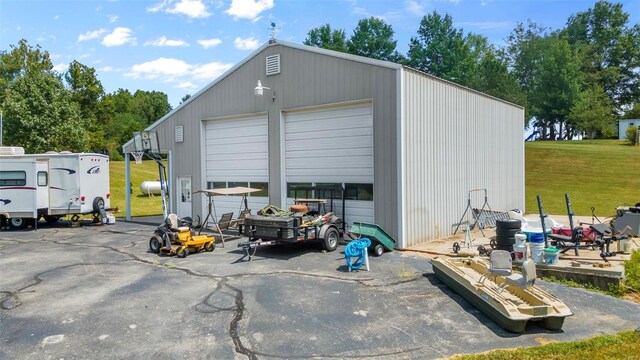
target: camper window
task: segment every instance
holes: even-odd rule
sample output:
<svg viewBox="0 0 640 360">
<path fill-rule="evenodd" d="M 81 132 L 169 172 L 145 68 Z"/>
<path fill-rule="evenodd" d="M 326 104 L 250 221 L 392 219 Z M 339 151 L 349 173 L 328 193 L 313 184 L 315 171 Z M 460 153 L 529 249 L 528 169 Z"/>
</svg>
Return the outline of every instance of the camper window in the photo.
<svg viewBox="0 0 640 360">
<path fill-rule="evenodd" d="M 48 176 L 47 172 L 43 171 L 39 171 L 37 175 L 38 185 L 39 186 L 47 186 L 48 184 Z"/>
<path fill-rule="evenodd" d="M 0 186 L 26 186 L 26 171 L 0 171 Z"/>
</svg>

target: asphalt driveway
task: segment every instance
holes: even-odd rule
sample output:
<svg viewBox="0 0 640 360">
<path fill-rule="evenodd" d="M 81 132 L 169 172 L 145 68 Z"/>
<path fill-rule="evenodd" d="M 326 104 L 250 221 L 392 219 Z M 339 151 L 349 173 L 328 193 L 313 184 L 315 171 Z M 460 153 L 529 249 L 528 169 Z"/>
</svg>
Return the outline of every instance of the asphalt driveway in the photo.
<svg viewBox="0 0 640 360">
<path fill-rule="evenodd" d="M 155 227 L 149 225 L 119 222 L 114 225 L 68 228 L 62 223 L 55 226 L 44 225 L 37 231 L 0 231 L 0 359 L 89 358 L 223 359 L 320 358 L 434 358 L 493 349 L 536 345 L 540 342 L 573 340 L 640 327 L 640 305 L 603 295 L 550 283 L 540 282 L 541 287 L 562 299 L 576 315 L 566 320 L 562 332 L 550 332 L 534 325 L 529 326 L 525 334 L 515 335 L 504 331 L 436 279 L 427 259 L 395 252 L 371 259 L 371 272 L 346 272 L 341 250 L 325 254 L 317 244 L 260 248 L 251 262 L 240 259 L 244 253 L 236 247 L 238 240 L 228 241 L 225 248 L 218 246 L 214 252 L 193 254 L 184 259 L 158 256 L 148 252 L 148 239 Z"/>
</svg>

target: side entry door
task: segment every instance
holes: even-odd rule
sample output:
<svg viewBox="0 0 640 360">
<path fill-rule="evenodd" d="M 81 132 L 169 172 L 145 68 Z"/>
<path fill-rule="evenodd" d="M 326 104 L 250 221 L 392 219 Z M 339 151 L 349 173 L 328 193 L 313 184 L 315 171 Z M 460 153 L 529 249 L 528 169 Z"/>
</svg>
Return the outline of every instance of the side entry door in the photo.
<svg viewBox="0 0 640 360">
<path fill-rule="evenodd" d="M 180 218 L 187 217 L 192 217 L 192 196 L 191 181 L 191 177 L 177 177 L 177 185 L 176 189 L 177 193 L 176 200 L 177 198 L 177 214 Z"/>
</svg>

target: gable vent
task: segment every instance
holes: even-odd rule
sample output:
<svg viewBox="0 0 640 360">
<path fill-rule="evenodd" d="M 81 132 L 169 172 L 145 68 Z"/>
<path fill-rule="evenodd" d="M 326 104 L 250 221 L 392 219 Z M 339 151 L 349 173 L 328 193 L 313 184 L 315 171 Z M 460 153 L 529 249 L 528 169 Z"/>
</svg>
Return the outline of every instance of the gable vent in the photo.
<svg viewBox="0 0 640 360">
<path fill-rule="evenodd" d="M 280 73 L 280 54 L 276 54 L 276 55 L 267 56 L 266 59 L 266 74 L 267 76 L 271 75 L 275 75 Z"/>
</svg>

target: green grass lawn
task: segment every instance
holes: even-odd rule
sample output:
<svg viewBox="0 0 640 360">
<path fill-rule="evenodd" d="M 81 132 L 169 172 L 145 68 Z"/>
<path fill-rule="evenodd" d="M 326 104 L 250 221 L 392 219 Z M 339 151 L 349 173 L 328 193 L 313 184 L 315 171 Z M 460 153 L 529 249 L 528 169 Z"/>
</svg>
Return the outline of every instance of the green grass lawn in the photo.
<svg viewBox="0 0 640 360">
<path fill-rule="evenodd" d="M 488 352 L 483 354 L 454 356 L 452 359 L 461 360 L 481 360 L 486 359 L 497 360 L 504 359 L 515 360 L 560 359 L 576 360 L 589 359 L 637 359 L 640 355 L 640 332 L 634 331 L 629 331 L 611 335 L 600 336 L 585 340 L 580 341 L 557 343 L 551 343 L 543 346 L 528 348 L 520 348 L 508 350 L 500 350 Z"/>
<path fill-rule="evenodd" d="M 132 216 L 138 216 L 157 215 L 162 214 L 162 208 L 160 196 L 149 197 L 141 193 L 139 189 L 140 184 L 146 180 L 157 180 L 159 177 L 158 167 L 155 161 L 149 160 L 144 160 L 142 164 L 136 164 L 132 160 L 130 164 L 130 174 L 133 192 L 131 198 L 131 206 Z M 110 174 L 111 208 L 119 207 L 119 212 L 115 215 L 120 218 L 125 216 L 125 161 L 110 161 Z"/>
<path fill-rule="evenodd" d="M 624 141 L 610 140 L 595 140 L 593 144 L 586 140 L 581 141 L 543 141 L 527 142 L 525 146 L 526 176 L 526 213 L 538 213 L 536 194 L 541 195 L 545 214 L 566 214 L 566 207 L 563 194 L 569 193 L 573 211 L 576 215 L 591 215 L 591 207 L 595 207 L 596 214 L 601 218 L 614 215 L 616 206 L 635 204 L 640 201 L 640 147 L 627 145 Z"/>
</svg>

